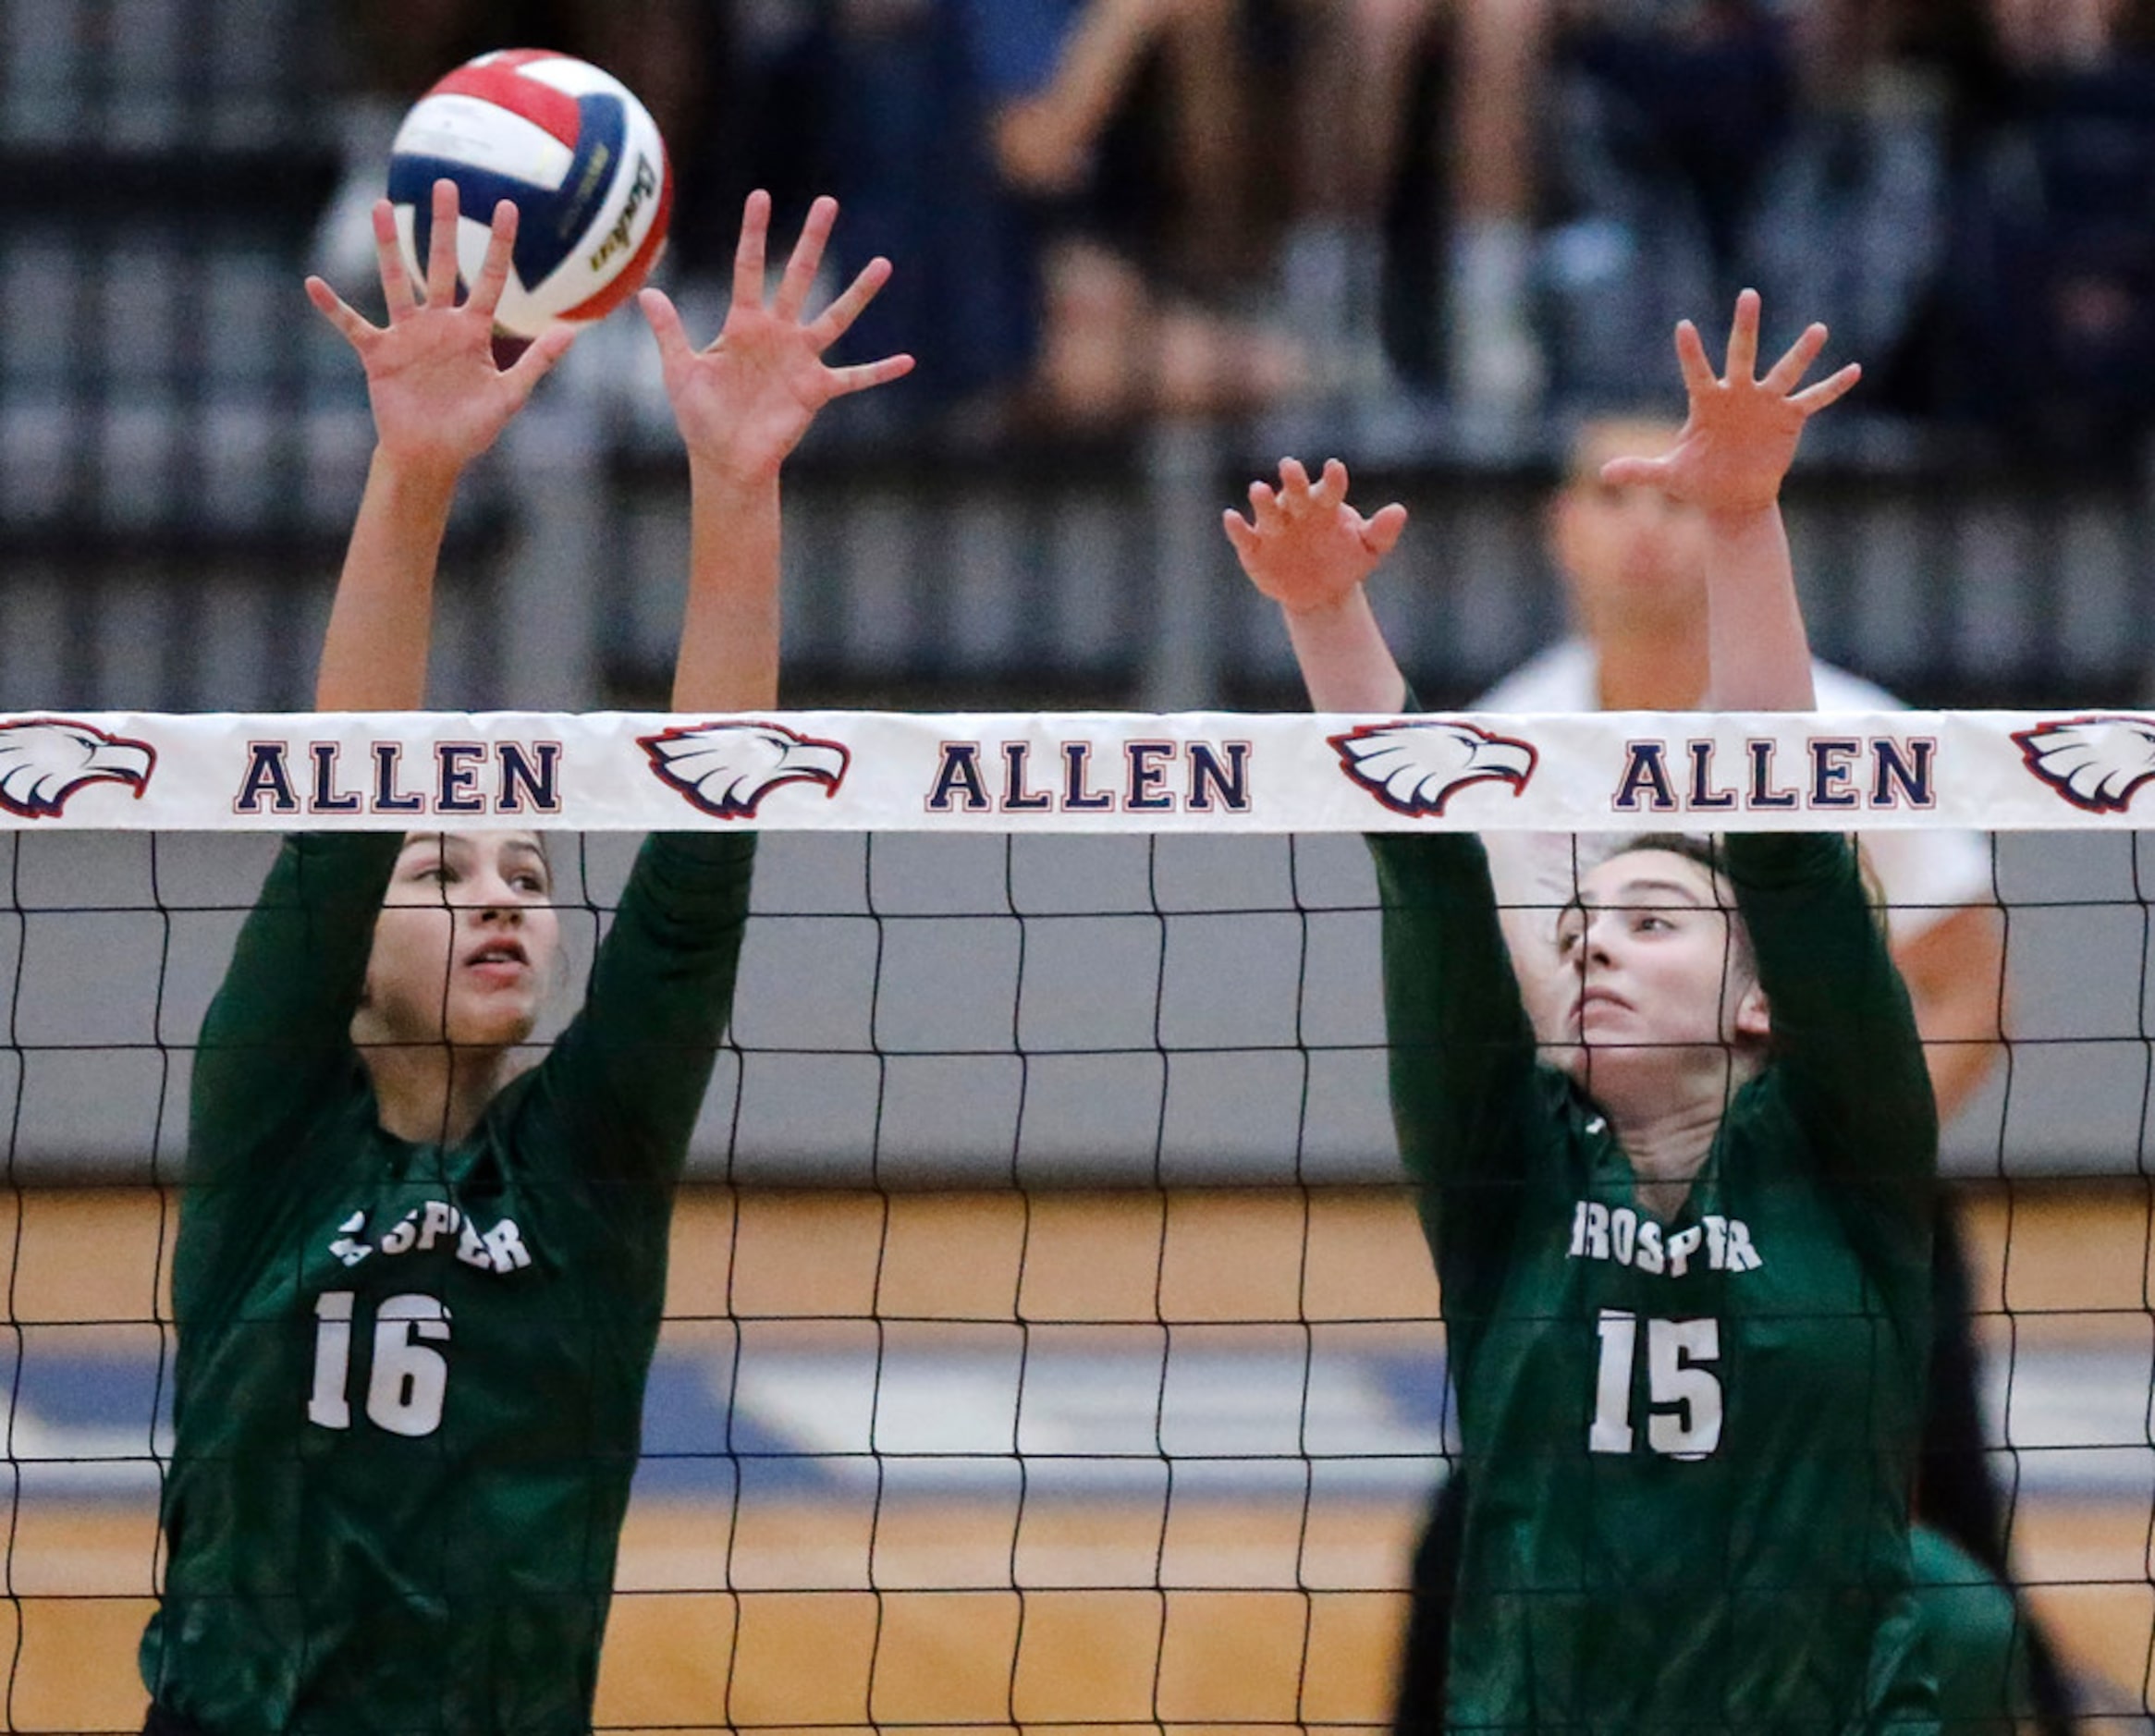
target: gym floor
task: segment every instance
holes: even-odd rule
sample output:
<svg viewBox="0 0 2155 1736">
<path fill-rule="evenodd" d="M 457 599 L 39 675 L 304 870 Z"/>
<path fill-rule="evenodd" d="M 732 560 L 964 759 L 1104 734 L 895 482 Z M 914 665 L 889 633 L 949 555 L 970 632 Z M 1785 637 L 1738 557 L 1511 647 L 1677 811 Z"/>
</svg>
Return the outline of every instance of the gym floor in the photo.
<svg viewBox="0 0 2155 1736">
<path fill-rule="evenodd" d="M 1434 1278 L 1403 1196 L 1376 1190 L 1090 1193 L 748 1193 L 693 1188 L 681 1200 L 643 1475 L 625 1534 L 597 1719 L 606 1730 L 772 1730 L 1369 1726 L 1386 1719 L 1407 1555 L 1426 1490 L 1441 1388 Z M 146 1436 L 123 1421 L 158 1356 L 155 1298 L 171 1203 L 150 1191 L 59 1190 L 0 1196 L 0 1251 L 19 1362 L 9 1441 L 23 1470 L 9 1516 L 6 1727 L 18 1730 L 137 1730 L 143 1705 L 133 1660 L 155 1568 L 154 1473 L 115 1444 Z M 2120 1716 L 2145 1708 L 2155 1625 L 2148 1375 L 2155 1348 L 2149 1187 L 2126 1180 L 1971 1192 L 1965 1209 L 1994 1401 L 2014 1442 L 2015 1563 L 2070 1660 Z M 54 1465 L 79 1453 L 107 1460 L 96 1470 Z"/>
</svg>

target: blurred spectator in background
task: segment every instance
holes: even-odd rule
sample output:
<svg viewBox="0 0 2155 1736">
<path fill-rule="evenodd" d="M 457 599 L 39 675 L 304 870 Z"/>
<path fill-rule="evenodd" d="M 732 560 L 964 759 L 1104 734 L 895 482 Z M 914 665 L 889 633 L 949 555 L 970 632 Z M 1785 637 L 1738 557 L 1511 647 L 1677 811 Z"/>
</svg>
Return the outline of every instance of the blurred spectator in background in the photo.
<svg viewBox="0 0 2155 1736">
<path fill-rule="evenodd" d="M 1652 386 L 1675 320 L 1724 302 L 1756 276 L 1745 257 L 1747 225 L 1773 161 L 1792 135 L 1798 97 L 1794 38 L 1787 13 L 1760 0 L 1595 0 L 1592 5 L 1559 7 L 1560 28 L 1547 34 L 1552 55 L 1537 111 L 1552 116 L 1547 197 L 1553 224 L 1547 254 L 1552 361 L 1574 400 L 1632 402 Z M 1809 290 L 1759 278 L 1768 306 L 1798 307 L 1834 324 L 1834 312 L 1806 298 Z M 1785 340 L 1768 333 L 1760 340 L 1770 348 Z"/>
<path fill-rule="evenodd" d="M 820 81 L 801 76 L 796 50 L 810 31 L 820 0 L 767 0 L 748 7 L 716 0 L 347 0 L 343 22 L 350 88 L 343 106 L 344 181 L 317 229 L 315 267 L 330 281 L 356 290 L 372 283 L 373 247 L 367 212 L 385 184 L 391 140 L 405 112 L 422 92 L 456 66 L 487 50 L 522 46 L 555 48 L 606 67 L 638 94 L 660 128 L 675 176 L 676 203 L 668 251 L 676 265 L 691 272 L 724 271 L 741 202 L 753 186 L 770 186 L 784 210 L 787 193 L 818 190 L 812 106 L 800 100 Z"/>
<path fill-rule="evenodd" d="M 692 274 L 723 275 L 713 247 L 749 186 L 771 186 L 783 211 L 842 165 L 849 271 L 879 251 L 906 264 L 859 342 L 919 355 L 920 374 L 871 414 L 940 415 L 980 432 L 1098 427 L 1160 411 L 1234 414 L 1311 390 L 1330 400 L 1385 399 L 1418 377 L 1444 386 L 1465 433 L 1524 440 L 1539 412 L 1632 403 L 1652 385 L 1671 324 L 1756 284 L 1771 305 L 1815 311 L 1867 368 L 1874 410 L 1961 422 L 2068 461 L 2133 455 L 2155 418 L 2155 0 L 349 0 L 347 29 L 359 91 L 347 121 L 347 188 L 321 228 L 326 275 L 362 281 L 372 261 L 365 215 L 404 106 L 442 71 L 487 46 L 542 42 L 601 62 L 638 90 L 662 124 L 679 173 L 672 260 Z"/>
<path fill-rule="evenodd" d="M 1756 281 L 1782 304 L 1816 308 L 1840 331 L 1861 313 L 1882 327 L 1907 294 L 1858 282 L 1852 294 L 1830 295 L 1849 250 L 1823 235 L 1855 222 L 1887 256 L 1890 276 L 1923 282 L 1934 261 L 1943 179 L 1922 152 L 1872 147 L 1852 115 L 1892 104 L 1868 89 L 1869 0 L 1303 0 L 1297 15 L 1304 34 L 1298 216 L 1287 241 L 1284 279 L 1298 329 L 1336 333 L 1320 372 L 1365 390 L 1383 371 L 1374 362 L 1379 225 L 1389 216 L 1390 296 L 1422 303 L 1421 321 L 1394 320 L 1393 351 L 1439 373 L 1467 425 L 1512 430 L 1550 392 L 1571 405 L 1632 401 L 1650 387 L 1672 323 Z"/>
<path fill-rule="evenodd" d="M 1534 76 L 1545 53 L 1551 19 L 1545 0 L 1298 0 L 1291 19 L 1301 76 L 1296 92 L 1295 213 L 1282 249 L 1284 302 L 1297 333 L 1327 335 L 1311 360 L 1317 388 L 1351 399 L 1380 395 L 1398 384 L 1383 346 L 1386 219 L 1411 159 L 1431 62 L 1453 67 L 1439 151 L 1448 223 L 1406 238 L 1431 249 L 1431 260 L 1404 262 L 1394 281 L 1440 283 L 1454 396 L 1476 412 L 1512 419 L 1533 410 L 1542 395 L 1545 367 L 1532 322 L 1535 199 Z M 1449 227 L 1442 270 L 1426 275 L 1439 248 L 1433 229 Z"/>
<path fill-rule="evenodd" d="M 830 161 L 841 166 L 832 182 L 846 214 L 837 269 L 851 273 L 878 253 L 903 263 L 888 295 L 867 312 L 862 344 L 898 343 L 919 360 L 918 371 L 884 407 L 919 414 L 974 404 L 998 405 L 1029 375 L 1040 344 L 1038 246 L 1033 216 L 1005 189 L 989 145 L 987 95 L 955 0 L 833 0 L 825 27 Z"/>
<path fill-rule="evenodd" d="M 957 0 L 990 97 L 992 146 L 1006 181 L 1027 198 L 1077 208 L 1082 222 L 1186 282 L 1217 284 L 1234 274 L 1246 241 L 1244 165 L 1251 143 L 1252 68 L 1243 35 L 1241 0 Z M 1116 186 L 1117 122 L 1148 100 L 1155 110 L 1149 129 L 1164 136 L 1146 185 L 1131 190 Z"/>
<path fill-rule="evenodd" d="M 1955 66 L 1971 140 L 1957 186 L 1949 268 L 1941 278 L 1935 341 L 1919 361 L 1916 407 L 2000 428 L 2023 453 L 2068 462 L 2132 461 L 2155 422 L 2155 5 L 2147 0 L 1989 0 Z M 1977 379 L 1944 361 L 1954 351 L 1987 358 Z"/>
<path fill-rule="evenodd" d="M 1379 223 L 1393 247 L 1390 279 L 1417 287 L 1427 334 L 1401 320 L 1392 348 L 1434 364 L 1463 416 L 1498 432 L 1515 428 L 1552 386 L 1564 396 L 1631 399 L 1645 387 L 1643 356 L 1659 365 L 1674 319 L 1733 297 L 1744 217 L 1765 165 L 1785 133 L 1794 104 L 1794 56 L 1783 10 L 1762 0 L 1301 0 L 1296 18 L 1304 35 L 1298 215 L 1285 248 L 1287 300 L 1299 329 L 1336 332 L 1323 372 L 1364 391 L 1382 372 L 1373 361 Z"/>
<path fill-rule="evenodd" d="M 1218 308 L 1255 263 L 1249 208 L 1254 67 L 1243 0 L 838 0 L 835 116 L 846 137 L 837 160 L 867 167 L 851 198 L 852 246 L 917 263 L 911 294 L 880 304 L 862 343 L 901 343 L 922 361 L 916 397 L 965 397 L 1059 427 L 1101 425 L 1157 410 L 1204 412 L 1256 409 L 1292 387 L 1298 371 L 1293 348 L 1278 333 Z"/>
<path fill-rule="evenodd" d="M 1531 380 L 1532 371 L 1488 363 L 1516 343 L 1517 323 L 1488 350 L 1491 303 L 1514 294 L 1537 308 L 1548 376 L 1571 408 L 1634 401 L 1645 383 L 1635 373 L 1672 322 L 1754 283 L 1772 304 L 1814 312 L 1871 371 L 1879 408 L 1918 416 L 1944 413 L 2007 435 L 2025 453 L 2130 458 L 2155 419 L 2155 0 L 1451 0 L 1460 12 L 1448 79 L 1452 151 L 1448 375 L 1462 404 L 1501 399 L 1500 380 Z M 1527 266 L 1516 255 L 1525 224 L 1542 226 Z M 1979 372 L 1964 366 L 1969 353 L 1996 359 Z M 1492 166 L 1475 150 L 1511 153 Z"/>
<path fill-rule="evenodd" d="M 1536 254 L 1546 366 L 1561 397 L 1574 407 L 1632 402 L 1651 387 L 1669 328 L 1750 284 L 1764 289 L 1768 306 L 1799 307 L 1825 320 L 1855 355 L 1873 357 L 1934 266 L 1943 189 L 1914 96 L 1888 90 L 1881 42 L 1856 25 L 1877 10 L 1862 0 L 1458 0 L 1480 23 L 1461 43 L 1513 31 L 1516 71 L 1494 97 L 1456 95 L 1463 147 L 1474 104 L 1507 103 L 1520 113 L 1479 127 L 1481 137 L 1539 155 L 1497 177 L 1485 170 L 1462 184 L 1449 296 L 1451 381 L 1465 401 L 1479 365 L 1469 353 L 1495 280 L 1473 263 L 1493 231 L 1466 199 L 1470 185 L 1508 201 L 1515 221 L 1543 224 Z M 1461 53 L 1451 83 L 1479 76 L 1473 55 Z M 1794 336 L 1767 334 L 1769 348 Z"/>
</svg>

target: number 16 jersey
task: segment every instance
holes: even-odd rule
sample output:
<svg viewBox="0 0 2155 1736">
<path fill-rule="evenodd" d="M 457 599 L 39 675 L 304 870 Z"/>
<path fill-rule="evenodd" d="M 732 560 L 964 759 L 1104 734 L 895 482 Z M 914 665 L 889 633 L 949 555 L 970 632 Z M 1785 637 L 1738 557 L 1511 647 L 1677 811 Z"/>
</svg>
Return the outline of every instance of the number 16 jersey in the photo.
<svg viewBox="0 0 2155 1736">
<path fill-rule="evenodd" d="M 373 1092 L 349 1035 L 398 837 L 301 837 L 284 844 L 203 1026 L 191 1092 L 189 1168 L 174 1276 L 177 1438 L 162 1503 L 168 1554 L 162 1603 L 141 1648 L 143 1678 L 160 1705 L 217 1736 L 587 1732 L 619 1529 L 639 1450 L 643 1390 L 661 1317 L 672 1193 L 729 1009 L 753 860 L 752 837 L 654 837 L 643 847 L 594 968 L 587 1002 L 541 1064 L 499 1092 L 468 1138 L 448 1146 L 408 1143 L 380 1128 Z"/>
</svg>

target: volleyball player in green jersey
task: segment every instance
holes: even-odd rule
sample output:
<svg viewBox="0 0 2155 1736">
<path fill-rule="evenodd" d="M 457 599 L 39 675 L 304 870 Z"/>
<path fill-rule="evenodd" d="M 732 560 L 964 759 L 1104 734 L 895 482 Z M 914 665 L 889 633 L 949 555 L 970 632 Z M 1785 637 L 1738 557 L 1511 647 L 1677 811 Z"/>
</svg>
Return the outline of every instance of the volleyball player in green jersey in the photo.
<svg viewBox="0 0 2155 1736">
<path fill-rule="evenodd" d="M 1831 835 L 1731 836 L 1722 858 L 1676 839 L 1644 840 L 1586 871 L 1557 941 L 1569 966 L 1531 1021 L 1500 928 L 1483 848 L 1470 835 L 1376 836 L 1394 1115 L 1439 1270 L 1468 1482 L 1446 1713 L 1455 1731 L 1867 1733 L 1935 1731 L 1938 1702 L 1912 1594 L 1908 1515 L 1928 1338 L 1935 1106 L 1908 1003 L 1846 842 Z M 1806 420 L 1855 384 L 1853 367 L 1798 390 L 1826 337 L 1815 325 L 1761 378 L 1755 377 L 1758 300 L 1740 297 L 1720 380 L 1688 323 L 1677 335 L 1690 415 L 1668 456 L 1610 464 L 1611 483 L 1658 486 L 1705 509 L 1709 524 L 1709 702 L 1717 710 L 1810 710 L 1812 672 L 1777 496 Z M 1278 601 L 1318 710 L 1397 713 L 1409 697 L 1361 586 L 1405 522 L 1396 506 L 1365 520 L 1346 504 L 1343 468 L 1315 483 L 1292 462 L 1227 528 L 1253 581 Z"/>
<path fill-rule="evenodd" d="M 662 1303 L 672 1192 L 728 1016 L 753 858 L 752 835 L 655 835 L 638 856 L 578 1016 L 534 1070 L 515 1069 L 562 961 L 544 840 L 509 832 L 296 837 L 283 846 L 204 1023 L 192 1085 L 188 1176 L 175 1268 L 177 1439 L 165 1486 L 165 1595 L 141 1647 L 152 1731 L 205 1735 L 572 1736 L 590 1730 L 598 1659 Z M 505 281 L 516 214 L 500 206 L 481 280 L 457 303 L 455 189 L 438 185 L 423 296 L 401 270 L 387 204 L 374 214 L 388 324 L 373 328 L 314 280 L 310 294 L 365 364 L 378 440 L 327 631 L 315 698 L 323 711 L 412 710 L 423 703 L 432 581 L 458 476 L 496 436 L 570 338 L 557 326 L 505 372 L 493 365 L 490 319 Z M 743 217 L 730 314 L 716 344 L 695 352 L 665 297 L 644 295 L 692 471 L 691 579 L 672 705 L 691 714 L 770 708 L 777 699 L 779 465 L 825 401 L 905 373 L 908 359 L 833 369 L 820 360 L 888 275 L 878 260 L 814 321 L 802 317 L 836 206 L 819 200 L 776 290 L 763 280 L 768 199 L 754 195 Z"/>
</svg>

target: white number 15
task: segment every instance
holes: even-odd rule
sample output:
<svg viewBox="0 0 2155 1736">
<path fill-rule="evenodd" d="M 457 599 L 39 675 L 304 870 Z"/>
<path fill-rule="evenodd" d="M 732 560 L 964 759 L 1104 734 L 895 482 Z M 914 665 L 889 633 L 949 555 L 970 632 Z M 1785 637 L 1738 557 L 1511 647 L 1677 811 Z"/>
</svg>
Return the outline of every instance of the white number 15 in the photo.
<svg viewBox="0 0 2155 1736">
<path fill-rule="evenodd" d="M 1715 1372 L 1703 1364 L 1719 1361 L 1719 1320 L 1710 1317 L 1682 1320 L 1647 1319 L 1648 1395 L 1647 1444 L 1654 1452 L 1686 1460 L 1708 1457 L 1720 1443 L 1723 1414 L 1722 1389 Z M 1595 1453 L 1627 1454 L 1634 1450 L 1635 1436 L 1630 1412 L 1639 1317 L 1625 1311 L 1603 1310 L 1598 1317 L 1599 1349 L 1595 1412 L 1589 1431 L 1588 1449 Z"/>
</svg>

